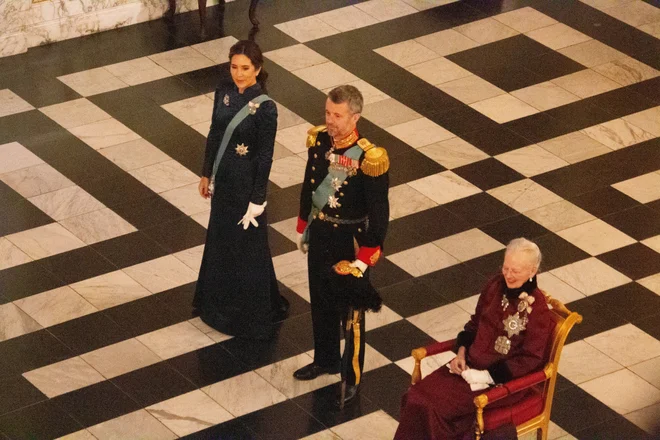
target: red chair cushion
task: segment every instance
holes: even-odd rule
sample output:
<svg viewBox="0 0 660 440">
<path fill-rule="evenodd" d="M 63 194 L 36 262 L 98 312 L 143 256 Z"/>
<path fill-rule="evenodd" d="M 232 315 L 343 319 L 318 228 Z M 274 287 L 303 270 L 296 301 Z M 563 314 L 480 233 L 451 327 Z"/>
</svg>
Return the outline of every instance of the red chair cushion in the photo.
<svg viewBox="0 0 660 440">
<path fill-rule="evenodd" d="M 543 409 L 544 401 L 543 396 L 539 392 L 535 390 L 528 396 L 512 405 L 499 408 L 484 409 L 484 430 L 486 431 L 494 429 L 508 423 L 512 423 L 516 425 L 522 424 L 536 416 L 540 415 Z"/>
</svg>

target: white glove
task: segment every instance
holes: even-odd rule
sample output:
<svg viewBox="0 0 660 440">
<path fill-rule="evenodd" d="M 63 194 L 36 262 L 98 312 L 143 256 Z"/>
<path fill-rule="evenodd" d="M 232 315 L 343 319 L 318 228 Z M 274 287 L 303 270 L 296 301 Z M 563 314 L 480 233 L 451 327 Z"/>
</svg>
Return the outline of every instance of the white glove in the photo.
<svg viewBox="0 0 660 440">
<path fill-rule="evenodd" d="M 484 384 L 486 385 L 491 384 L 495 384 L 489 372 L 487 370 L 465 369 L 461 374 L 465 381 L 471 384 Z"/>
<path fill-rule="evenodd" d="M 357 259 L 350 263 L 351 268 L 352 267 L 356 267 L 361 270 L 362 273 L 365 273 L 368 267 L 368 265 L 362 261 L 358 259 Z"/>
<path fill-rule="evenodd" d="M 267 202 L 265 202 L 261 205 L 257 205 L 250 202 L 246 212 L 242 219 L 237 223 L 238 225 L 243 224 L 243 229 L 247 230 L 251 222 L 254 227 L 260 226 L 256 220 L 256 217 L 260 216 L 264 212 Z"/>
<path fill-rule="evenodd" d="M 303 243 L 303 234 L 301 233 L 297 233 L 297 240 L 296 242 L 298 250 L 305 255 L 308 251 L 309 246 L 307 243 Z"/>
<path fill-rule="evenodd" d="M 478 391 L 489 388 L 490 385 L 486 384 L 470 384 L 471 391 Z"/>
</svg>

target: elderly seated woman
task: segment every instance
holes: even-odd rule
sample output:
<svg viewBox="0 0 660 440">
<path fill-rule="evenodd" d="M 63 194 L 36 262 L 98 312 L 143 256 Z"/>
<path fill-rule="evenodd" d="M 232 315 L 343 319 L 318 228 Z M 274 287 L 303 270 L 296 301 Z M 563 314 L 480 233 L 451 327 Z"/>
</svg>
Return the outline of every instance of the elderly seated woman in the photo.
<svg viewBox="0 0 660 440">
<path fill-rule="evenodd" d="M 448 364 L 432 373 L 410 389 L 403 397 L 399 427 L 394 440 L 444 440 L 473 438 L 475 415 L 474 397 L 480 394 L 480 390 L 518 378 L 544 367 L 546 350 L 552 334 L 553 322 L 544 295 L 537 287 L 536 276 L 541 260 L 541 252 L 536 244 L 524 238 L 511 240 L 506 249 L 501 273 L 490 279 L 480 293 L 475 313 L 457 337 L 456 348 L 457 356 Z M 521 392 L 494 403 L 493 407 L 509 405 L 527 396 L 526 392 Z"/>
</svg>

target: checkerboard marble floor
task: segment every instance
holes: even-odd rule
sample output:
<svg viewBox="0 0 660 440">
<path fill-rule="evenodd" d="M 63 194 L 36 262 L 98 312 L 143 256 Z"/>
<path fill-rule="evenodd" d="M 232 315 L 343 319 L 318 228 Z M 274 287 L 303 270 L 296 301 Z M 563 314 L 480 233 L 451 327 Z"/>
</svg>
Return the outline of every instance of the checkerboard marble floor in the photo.
<svg viewBox="0 0 660 440">
<path fill-rule="evenodd" d="M 499 266 L 504 245 L 516 235 L 536 240 L 545 254 L 539 285 L 583 315 L 585 321 L 572 332 L 563 355 L 552 417 L 551 439 L 660 439 L 660 4 L 655 0 L 326 0 L 322 1 L 262 0 L 258 12 L 262 25 L 255 38 L 265 52 L 270 94 L 278 104 L 280 117 L 269 194 L 270 242 L 281 290 L 291 303 L 291 312 L 272 343 L 240 341 L 206 327 L 192 312 L 191 304 L 210 206 L 195 194 L 216 84 L 228 75 L 224 58 L 231 43 L 248 36 L 247 0 L 210 7 L 206 36 L 200 39 L 196 12 L 177 16 L 173 23 L 155 21 L 38 48 L 0 61 L 0 438 L 6 439 L 390 439 L 396 429 L 400 398 L 411 380 L 411 348 L 454 337 L 474 309 L 478 288 Z M 339 377 L 329 375 L 312 382 L 295 382 L 290 373 L 311 360 L 313 346 L 305 259 L 294 249 L 294 227 L 304 167 L 306 129 L 323 121 L 324 91 L 345 82 L 359 86 L 367 99 L 359 131 L 373 142 L 387 148 L 391 159 L 391 225 L 385 246 L 386 256 L 372 275 L 386 302 L 382 312 L 368 317 L 366 372 L 359 403 L 341 412 L 330 406 Z M 425 363 L 427 374 L 447 359 L 439 357 Z"/>
</svg>

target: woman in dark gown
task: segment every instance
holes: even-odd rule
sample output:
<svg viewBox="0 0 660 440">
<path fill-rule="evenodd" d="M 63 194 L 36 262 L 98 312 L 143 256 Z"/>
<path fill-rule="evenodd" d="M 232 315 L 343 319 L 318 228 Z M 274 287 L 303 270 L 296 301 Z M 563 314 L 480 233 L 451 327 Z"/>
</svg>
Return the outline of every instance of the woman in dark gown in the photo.
<svg viewBox="0 0 660 440">
<path fill-rule="evenodd" d="M 266 202 L 268 178 L 271 168 L 277 124 L 277 110 L 273 101 L 265 95 L 264 83 L 267 75 L 263 68 L 263 56 L 255 42 L 239 41 L 229 50 L 230 69 L 233 82 L 221 85 L 216 89 L 211 128 L 208 136 L 202 177 L 199 186 L 200 196 L 211 199 L 211 211 L 205 247 L 193 304 L 205 323 L 225 334 L 265 340 L 273 336 L 276 321 L 282 318 L 288 307 L 286 300 L 280 296 L 268 244 Z M 223 152 L 221 146 L 225 135 L 229 139 Z M 243 119 L 234 119 L 238 112 Z M 232 132 L 232 126 L 240 120 Z"/>
</svg>

